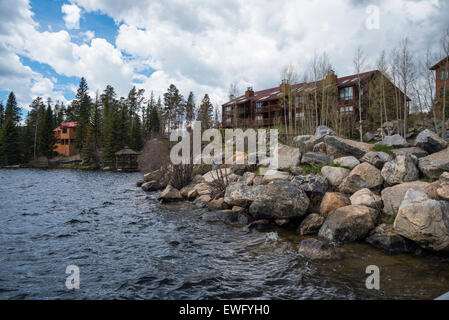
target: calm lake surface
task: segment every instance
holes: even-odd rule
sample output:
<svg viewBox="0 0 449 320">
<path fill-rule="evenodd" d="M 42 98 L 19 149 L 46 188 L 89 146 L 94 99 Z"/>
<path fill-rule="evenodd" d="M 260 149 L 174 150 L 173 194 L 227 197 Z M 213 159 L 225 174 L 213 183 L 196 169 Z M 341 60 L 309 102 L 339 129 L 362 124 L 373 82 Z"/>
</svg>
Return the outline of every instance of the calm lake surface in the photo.
<svg viewBox="0 0 449 320">
<path fill-rule="evenodd" d="M 157 203 L 157 193 L 147 194 L 135 186 L 135 181 L 142 176 L 138 173 L 92 172 L 70 170 L 0 169 L 0 299 L 262 299 L 433 299 L 449 290 L 449 260 L 431 256 L 422 257 L 405 255 L 389 256 L 363 243 L 346 245 L 337 249 L 344 259 L 331 262 L 312 262 L 299 256 L 297 250 L 300 239 L 294 232 L 275 229 L 268 232 L 248 231 L 243 227 L 208 222 L 200 218 L 206 211 L 185 203 L 167 206 Z M 366 267 L 373 264 L 379 266 L 381 275 L 380 290 L 369 290 L 365 288 Z M 67 265 L 77 265 L 80 270 L 80 290 L 68 291 L 65 286 Z"/>
</svg>

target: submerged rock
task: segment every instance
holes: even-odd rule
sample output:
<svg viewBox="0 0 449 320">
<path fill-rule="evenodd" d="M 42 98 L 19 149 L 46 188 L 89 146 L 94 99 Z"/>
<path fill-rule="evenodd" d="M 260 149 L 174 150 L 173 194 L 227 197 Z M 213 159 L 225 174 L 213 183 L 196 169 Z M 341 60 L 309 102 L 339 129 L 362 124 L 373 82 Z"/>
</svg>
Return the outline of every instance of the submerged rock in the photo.
<svg viewBox="0 0 449 320">
<path fill-rule="evenodd" d="M 222 222 L 227 224 L 236 225 L 247 225 L 250 221 L 249 217 L 245 214 L 240 212 L 236 212 L 231 210 L 220 210 L 222 211 L 218 211 L 208 212 L 204 214 L 203 214 L 202 218 L 204 221 L 213 222 Z"/>
<path fill-rule="evenodd" d="M 313 214 L 308 215 L 301 223 L 298 229 L 299 234 L 302 235 L 317 234 L 323 223 L 324 223 L 325 219 L 324 217 L 316 213 L 311 213 Z"/>
<path fill-rule="evenodd" d="M 141 185 L 142 190 L 146 192 L 155 191 L 161 188 L 157 181 L 148 181 L 150 182 L 146 182 Z"/>
<path fill-rule="evenodd" d="M 316 260 L 323 260 L 338 259 L 339 257 L 336 252 L 334 248 L 327 243 L 317 239 L 312 238 L 308 238 L 301 241 L 299 246 L 298 253 L 304 257 L 309 259 Z"/>
<path fill-rule="evenodd" d="M 391 254 L 409 253 L 414 251 L 416 249 L 416 245 L 410 240 L 400 235 L 394 230 L 393 225 L 385 224 L 381 224 L 371 231 L 366 239 L 366 241 L 375 247 L 385 251 Z"/>
<path fill-rule="evenodd" d="M 403 236 L 413 241 L 423 248 L 438 251 L 449 252 L 449 202 L 445 201 L 440 201 L 429 199 L 425 192 L 409 189 L 406 194 L 401 204 L 396 218 L 394 222 L 394 230 Z"/>
<path fill-rule="evenodd" d="M 319 236 L 333 242 L 342 243 L 365 239 L 364 238 L 374 227 L 379 212 L 375 209 L 359 205 L 351 205 L 349 206 L 341 207 L 330 214 L 319 231 Z"/>
</svg>

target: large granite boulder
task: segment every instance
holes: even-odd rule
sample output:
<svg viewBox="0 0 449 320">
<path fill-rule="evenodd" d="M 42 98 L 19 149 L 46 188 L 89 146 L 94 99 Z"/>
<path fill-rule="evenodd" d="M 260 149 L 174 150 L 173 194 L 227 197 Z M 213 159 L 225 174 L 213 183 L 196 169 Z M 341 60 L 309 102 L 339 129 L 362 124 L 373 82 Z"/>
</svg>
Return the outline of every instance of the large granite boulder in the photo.
<svg viewBox="0 0 449 320">
<path fill-rule="evenodd" d="M 327 243 L 323 241 L 316 239 L 312 238 L 308 238 L 301 241 L 299 246 L 298 253 L 302 256 L 309 259 L 314 260 L 325 260 L 338 259 L 339 257 L 336 252 L 334 248 Z"/>
<path fill-rule="evenodd" d="M 438 179 L 441 174 L 446 171 L 449 171 L 449 148 L 445 148 L 447 149 L 429 155 L 423 158 L 419 159 L 419 168 L 424 175 L 430 178 L 434 179 Z"/>
<path fill-rule="evenodd" d="M 381 174 L 385 182 L 389 185 L 393 185 L 417 180 L 419 177 L 419 171 L 415 164 L 415 160 L 409 155 L 399 155 L 393 160 L 386 163 L 385 164 L 382 169 Z"/>
<path fill-rule="evenodd" d="M 179 191 L 180 190 L 178 190 L 170 185 L 167 185 L 167 186 L 164 190 L 160 195 L 158 199 L 164 202 L 179 201 L 183 199 Z"/>
<path fill-rule="evenodd" d="M 266 184 L 272 181 L 281 180 L 288 180 L 290 175 L 289 174 L 288 172 L 279 171 L 277 170 L 269 169 L 263 174 L 263 178 L 262 182 Z"/>
<path fill-rule="evenodd" d="M 384 188 L 381 192 L 381 196 L 384 206 L 384 212 L 389 215 L 393 215 L 397 213 L 400 205 L 407 191 L 410 189 L 420 190 L 424 192 L 429 183 L 422 181 L 415 181 L 411 182 L 404 183 L 390 187 Z"/>
<path fill-rule="evenodd" d="M 303 164 L 328 164 L 332 161 L 332 157 L 328 155 L 323 153 L 312 152 L 308 152 L 303 155 L 301 162 Z"/>
<path fill-rule="evenodd" d="M 449 201 L 449 172 L 445 172 L 440 176 L 439 181 L 439 185 L 436 190 L 436 192 L 438 196 L 440 199 Z"/>
<path fill-rule="evenodd" d="M 249 186 L 241 182 L 235 182 L 229 184 L 226 189 L 225 193 L 224 200 L 228 205 L 233 206 L 237 206 L 246 208 L 259 196 L 263 193 L 265 189 L 265 185 L 257 185 Z"/>
<path fill-rule="evenodd" d="M 301 157 L 301 153 L 299 149 L 278 143 L 278 147 L 277 152 L 274 153 L 274 160 L 270 162 L 270 167 L 274 169 L 285 169 L 297 166 L 300 162 Z M 275 164 L 277 158 L 277 167 Z"/>
<path fill-rule="evenodd" d="M 352 140 L 346 139 L 340 137 L 328 135 L 324 137 L 324 141 L 326 144 L 327 151 L 329 155 L 331 155 L 335 158 L 346 156 L 353 156 L 359 159 L 372 149 L 372 145 L 366 143 L 358 142 Z"/>
<path fill-rule="evenodd" d="M 252 172 L 245 172 L 239 179 L 238 181 L 241 182 L 246 185 L 252 185 L 256 175 Z"/>
<path fill-rule="evenodd" d="M 344 156 L 346 157 L 341 157 L 334 160 L 334 163 L 338 164 L 343 167 L 351 169 L 351 170 L 360 164 L 360 161 L 356 158 L 353 156 Z"/>
<path fill-rule="evenodd" d="M 256 189 L 259 191 L 249 208 L 249 213 L 256 219 L 280 219 L 301 217 L 305 215 L 310 203 L 309 199 L 304 191 L 300 187 L 299 185 L 285 181 L 273 181 L 267 185 L 251 187 Z"/>
<path fill-rule="evenodd" d="M 332 186 L 338 187 L 344 179 L 345 177 L 349 175 L 350 171 L 350 170 L 340 167 L 324 166 L 321 170 L 322 175 L 327 178 L 327 179 Z"/>
<path fill-rule="evenodd" d="M 362 205 L 373 208 L 378 210 L 382 208 L 382 201 L 381 197 L 375 194 L 370 190 L 368 188 L 364 188 L 354 193 L 350 198 L 351 204 L 354 205 Z"/>
<path fill-rule="evenodd" d="M 302 135 L 300 136 L 296 136 L 293 140 L 294 145 L 298 147 L 299 151 L 302 153 L 304 153 L 312 151 L 314 146 L 317 142 L 315 137 L 312 135 Z"/>
<path fill-rule="evenodd" d="M 362 157 L 360 161 L 363 162 L 367 162 L 371 164 L 381 170 L 385 163 L 392 160 L 392 157 L 388 154 L 384 152 L 376 152 L 372 151 L 367 153 Z"/>
<path fill-rule="evenodd" d="M 396 135 L 389 136 L 385 136 L 382 141 L 379 142 L 374 145 L 384 145 L 391 148 L 399 148 L 408 147 L 409 145 L 407 141 L 400 135 L 398 134 L 394 134 Z"/>
<path fill-rule="evenodd" d="M 423 248 L 438 251 L 449 252 L 449 202 L 430 199 L 424 192 L 411 189 L 407 192 L 400 206 L 398 213 L 394 222 L 394 230 L 403 236 L 413 241 Z"/>
<path fill-rule="evenodd" d="M 327 192 L 324 196 L 321 202 L 320 207 L 320 214 L 324 217 L 326 217 L 334 211 L 339 208 L 350 205 L 351 203 L 349 198 L 345 195 L 341 193 L 335 192 Z"/>
<path fill-rule="evenodd" d="M 339 186 L 339 191 L 343 193 L 347 193 L 351 194 L 361 189 L 366 188 L 370 189 L 378 187 L 382 185 L 383 181 L 380 170 L 365 161 L 353 169 L 350 173 L 342 182 Z"/>
<path fill-rule="evenodd" d="M 401 155 L 412 155 L 418 158 L 418 159 L 424 157 L 428 155 L 428 153 L 424 150 L 420 148 L 416 147 L 409 147 L 407 148 L 401 148 L 392 150 L 392 151 L 396 156 Z"/>
<path fill-rule="evenodd" d="M 308 194 L 319 194 L 324 195 L 327 191 L 329 189 L 329 185 L 328 181 L 325 176 L 319 175 L 310 174 L 305 176 L 295 176 L 291 182 L 292 184 L 296 185 L 300 189 L 304 191 Z"/>
<path fill-rule="evenodd" d="M 410 253 L 416 249 L 416 245 L 408 239 L 400 235 L 394 230 L 393 225 L 389 224 L 381 224 L 371 231 L 365 241 L 369 243 L 375 247 L 385 251 L 391 254 Z"/>
<path fill-rule="evenodd" d="M 430 154 L 441 151 L 442 150 L 446 148 L 447 148 L 448 144 L 444 139 L 440 138 L 437 134 L 433 132 L 428 129 L 427 129 L 418 134 L 413 145 L 420 148 L 426 151 Z"/>
<path fill-rule="evenodd" d="M 324 223 L 325 219 L 324 217 L 316 213 L 311 213 L 313 214 L 308 215 L 301 223 L 298 229 L 298 231 L 300 235 L 304 235 L 317 234 L 323 223 Z"/>
<path fill-rule="evenodd" d="M 369 207 L 358 205 L 349 205 L 351 206 L 342 207 L 336 210 L 331 214 L 328 217 L 319 231 L 319 236 L 333 242 L 342 243 L 355 241 L 364 239 L 369 232 L 371 230 L 375 227 L 375 223 L 378 215 L 378 211 Z"/>
</svg>

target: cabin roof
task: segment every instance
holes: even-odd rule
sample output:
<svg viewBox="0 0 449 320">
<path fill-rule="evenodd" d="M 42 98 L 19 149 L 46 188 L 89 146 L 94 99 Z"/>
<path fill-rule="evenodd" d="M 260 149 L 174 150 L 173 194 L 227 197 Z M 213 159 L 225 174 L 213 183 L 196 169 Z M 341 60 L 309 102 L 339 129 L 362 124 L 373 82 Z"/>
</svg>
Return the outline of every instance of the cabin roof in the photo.
<svg viewBox="0 0 449 320">
<path fill-rule="evenodd" d="M 131 149 L 126 146 L 125 148 L 115 153 L 115 155 L 138 155 L 139 153 Z"/>
<path fill-rule="evenodd" d="M 62 122 L 58 127 L 53 130 L 54 131 L 61 131 L 63 127 L 64 128 L 75 128 L 77 126 L 77 122 Z"/>
<path fill-rule="evenodd" d="M 229 101 L 222 105 L 225 106 L 235 104 L 240 104 L 249 101 L 262 102 L 279 99 L 280 97 L 280 87 L 278 86 L 273 88 L 255 91 L 253 96 L 246 98 L 245 95 L 240 96 Z M 357 80 L 357 74 L 346 76 L 345 77 L 337 78 L 337 87 L 346 87 L 355 85 Z M 323 80 L 320 80 L 316 82 L 300 83 L 292 86 L 299 92 L 305 89 L 305 87 L 316 84 L 318 87 L 322 84 Z M 377 70 L 374 70 L 366 72 L 360 74 L 360 78 L 363 80 L 364 78 L 377 72 Z"/>
<path fill-rule="evenodd" d="M 431 67 L 430 66 L 430 70 L 435 70 L 439 68 L 443 63 L 447 62 L 448 59 L 449 61 L 449 56 L 447 57 L 446 57 L 441 60 L 437 63 Z"/>
</svg>

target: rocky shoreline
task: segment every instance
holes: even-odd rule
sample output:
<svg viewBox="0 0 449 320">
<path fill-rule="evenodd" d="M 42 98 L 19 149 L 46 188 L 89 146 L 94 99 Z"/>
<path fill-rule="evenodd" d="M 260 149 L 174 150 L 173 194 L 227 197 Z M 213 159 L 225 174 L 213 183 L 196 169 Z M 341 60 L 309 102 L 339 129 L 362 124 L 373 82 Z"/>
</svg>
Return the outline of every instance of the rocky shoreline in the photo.
<svg viewBox="0 0 449 320">
<path fill-rule="evenodd" d="M 202 175 L 195 175 L 190 184 L 179 190 L 169 184 L 169 170 L 161 169 L 146 174 L 136 184 L 146 192 L 163 190 L 159 197 L 161 202 L 180 201 L 192 201 L 198 208 L 208 208 L 210 212 L 203 218 L 223 221 L 230 224 L 247 225 L 248 229 L 262 230 L 269 227 L 296 228 L 298 234 L 312 236 L 301 241 L 299 252 L 310 259 L 331 259 L 338 258 L 333 247 L 349 242 L 364 241 L 390 254 L 429 252 L 446 256 L 449 252 L 449 153 L 448 142 L 427 129 L 418 134 L 412 147 L 399 135 L 386 136 L 376 144 L 363 143 L 339 137 L 328 127 L 319 126 L 314 135 L 299 136 L 294 139 L 295 146 L 279 145 L 279 160 L 277 170 L 270 168 L 269 160 L 252 167 L 239 164 L 222 166 Z M 224 195 L 216 196 L 211 186 L 217 176 L 227 177 Z M 247 159 L 247 154 L 233 156 Z"/>
</svg>

